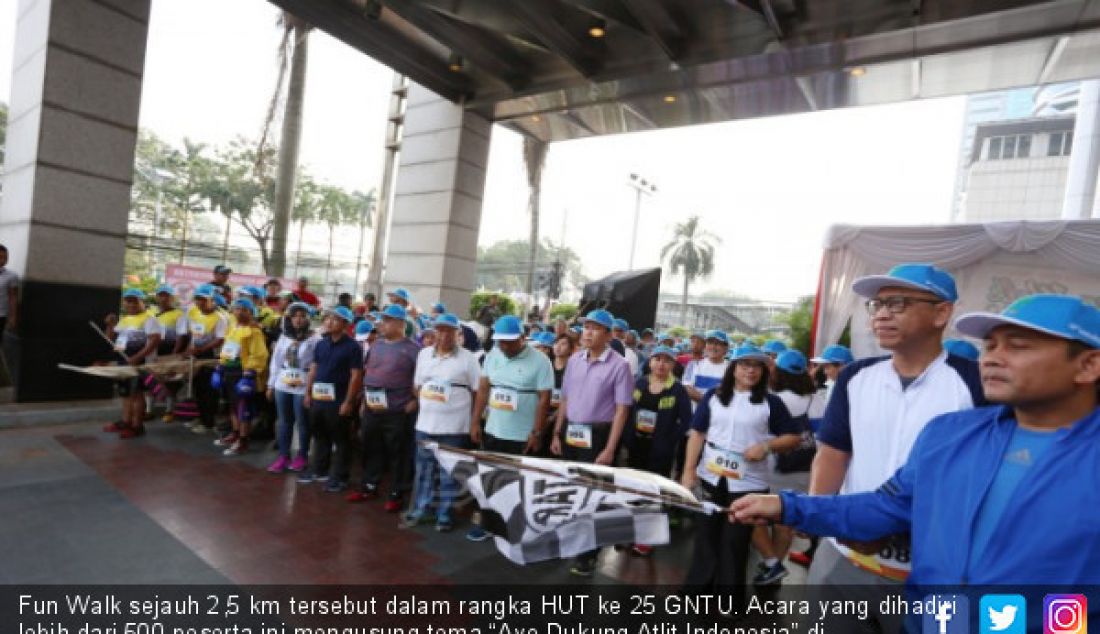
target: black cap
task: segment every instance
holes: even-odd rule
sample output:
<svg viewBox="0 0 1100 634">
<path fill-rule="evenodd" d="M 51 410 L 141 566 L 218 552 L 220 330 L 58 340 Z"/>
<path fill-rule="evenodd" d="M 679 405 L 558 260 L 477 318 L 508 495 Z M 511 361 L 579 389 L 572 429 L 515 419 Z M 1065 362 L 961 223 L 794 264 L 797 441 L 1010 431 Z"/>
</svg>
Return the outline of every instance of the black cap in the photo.
<svg viewBox="0 0 1100 634">
<path fill-rule="evenodd" d="M 233 273 L 231 269 L 224 265 L 220 264 L 215 266 L 213 270 L 214 274 L 228 274 Z"/>
</svg>

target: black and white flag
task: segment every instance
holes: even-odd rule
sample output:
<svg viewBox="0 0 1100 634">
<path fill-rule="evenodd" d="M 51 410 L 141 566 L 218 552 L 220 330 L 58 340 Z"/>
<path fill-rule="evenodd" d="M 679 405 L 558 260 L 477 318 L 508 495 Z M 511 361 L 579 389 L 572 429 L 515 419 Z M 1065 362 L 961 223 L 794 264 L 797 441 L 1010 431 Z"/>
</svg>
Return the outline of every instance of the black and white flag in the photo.
<svg viewBox="0 0 1100 634">
<path fill-rule="evenodd" d="M 669 543 L 667 504 L 710 511 L 687 490 L 669 479 L 637 470 L 497 453 L 459 451 L 427 442 L 442 467 L 467 488 L 481 506 L 481 526 L 494 535 L 498 550 L 511 561 L 522 564 L 557 558 L 569 558 L 602 546 L 624 543 L 659 545 Z"/>
</svg>

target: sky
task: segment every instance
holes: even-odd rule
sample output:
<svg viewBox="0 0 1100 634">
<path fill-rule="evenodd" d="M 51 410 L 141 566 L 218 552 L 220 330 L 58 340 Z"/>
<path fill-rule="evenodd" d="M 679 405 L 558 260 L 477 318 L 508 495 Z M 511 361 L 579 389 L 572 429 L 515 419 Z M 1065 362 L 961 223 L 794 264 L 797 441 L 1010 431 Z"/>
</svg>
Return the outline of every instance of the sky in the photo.
<svg viewBox="0 0 1100 634">
<path fill-rule="evenodd" d="M 575 249 L 592 279 L 627 268 L 636 194 L 626 183 L 634 172 L 657 184 L 657 194 L 642 199 L 635 267 L 660 266 L 659 253 L 674 225 L 697 213 L 708 231 L 720 237 L 715 274 L 692 290 L 727 289 L 762 299 L 789 301 L 814 292 L 825 232 L 831 224 L 923 224 L 948 222 L 965 98 L 948 98 L 602 137 L 553 144 L 549 151 L 543 181 L 541 234 Z M 274 86 L 280 33 L 277 9 L 263 0 L 154 0 L 139 125 L 176 144 L 185 137 L 218 145 L 240 136 L 257 137 Z M 301 162 L 320 180 L 351 189 L 368 190 L 380 183 L 391 70 L 322 33 L 311 35 Z M 494 125 L 479 243 L 527 237 L 527 190 L 519 134 Z M 8 102 L 16 0 L 0 0 L 0 100 Z M 343 232 L 334 251 L 351 260 L 358 245 L 358 232 Z M 306 233 L 306 244 L 320 248 L 328 234 L 319 228 Z M 679 280 L 665 281 L 665 290 L 679 291 Z"/>
</svg>

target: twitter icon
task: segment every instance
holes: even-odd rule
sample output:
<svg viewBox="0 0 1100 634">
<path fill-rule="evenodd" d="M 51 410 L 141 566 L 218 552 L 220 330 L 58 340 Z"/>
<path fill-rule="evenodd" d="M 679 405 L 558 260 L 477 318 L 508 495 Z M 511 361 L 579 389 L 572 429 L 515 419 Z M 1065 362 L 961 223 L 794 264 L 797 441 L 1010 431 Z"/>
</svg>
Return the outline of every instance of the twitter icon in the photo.
<svg viewBox="0 0 1100 634">
<path fill-rule="evenodd" d="M 980 634 L 1026 634 L 1026 601 L 1023 596 L 1012 594 L 992 594 L 983 596 L 980 602 Z"/>
</svg>

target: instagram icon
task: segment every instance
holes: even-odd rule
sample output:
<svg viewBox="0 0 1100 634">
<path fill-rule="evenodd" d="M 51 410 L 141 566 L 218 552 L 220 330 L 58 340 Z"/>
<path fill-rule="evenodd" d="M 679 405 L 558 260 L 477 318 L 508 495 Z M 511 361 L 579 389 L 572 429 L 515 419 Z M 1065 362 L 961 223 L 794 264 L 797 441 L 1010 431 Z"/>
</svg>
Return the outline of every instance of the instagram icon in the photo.
<svg viewBox="0 0 1100 634">
<path fill-rule="evenodd" d="M 1052 594 L 1044 596 L 1044 634 L 1087 634 L 1087 599 L 1084 595 L 1074 594 Z"/>
</svg>

